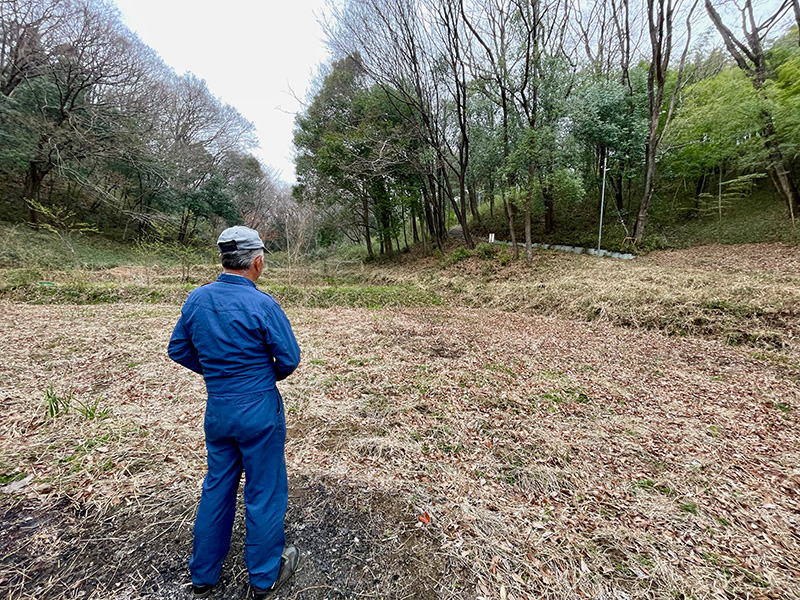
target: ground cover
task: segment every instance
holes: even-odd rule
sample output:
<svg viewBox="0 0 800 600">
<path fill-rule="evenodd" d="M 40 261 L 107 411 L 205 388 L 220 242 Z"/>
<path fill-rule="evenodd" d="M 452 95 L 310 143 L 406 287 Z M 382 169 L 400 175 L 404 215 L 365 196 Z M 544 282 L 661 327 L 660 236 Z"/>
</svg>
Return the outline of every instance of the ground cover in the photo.
<svg viewBox="0 0 800 600">
<path fill-rule="evenodd" d="M 680 189 L 671 191 L 660 189 L 649 209 L 647 232 L 641 248 L 637 249 L 630 244 L 630 206 L 625 211 L 627 227 L 623 225 L 610 197 L 606 197 L 604 226 L 602 236 L 603 248 L 625 252 L 647 249 L 687 248 L 692 246 L 714 244 L 739 244 L 765 242 L 785 242 L 798 244 L 798 231 L 793 226 L 785 201 L 776 196 L 770 185 L 744 197 L 726 199 L 720 216 L 716 197 L 699 199 L 685 194 L 686 186 L 676 182 Z M 564 201 L 556 203 L 554 216 L 555 228 L 549 235 L 545 233 L 543 216 L 532 220 L 532 234 L 534 241 L 575 246 L 596 247 L 598 236 L 599 192 L 597 188 L 598 197 L 593 199 L 596 210 L 588 210 L 585 201 L 574 205 Z M 495 206 L 494 214 L 490 215 L 488 203 L 479 206 L 481 221 L 470 221 L 470 230 L 476 236 L 487 238 L 489 233 L 494 233 L 497 239 L 509 240 L 508 221 L 501 204 Z M 524 240 L 524 220 L 519 213 L 515 219 L 516 240 Z"/>
<path fill-rule="evenodd" d="M 795 315 L 797 278 L 787 266 L 799 256 L 780 247 L 758 245 L 727 254 L 724 249 L 650 255 L 649 262 L 619 263 L 542 254 L 535 266 L 499 265 L 473 257 L 445 266 L 434 260 L 414 279 L 410 265 L 349 273 L 348 286 L 415 286 L 424 291 L 440 289 L 443 302 L 370 308 L 341 302 L 320 308 L 289 300 L 287 309 L 305 354 L 299 372 L 283 386 L 289 429 L 287 460 L 292 479 L 287 535 L 304 548 L 304 569 L 281 598 L 776 598 L 800 598 L 800 450 L 800 366 L 792 325 L 778 326 L 763 316 L 771 306 Z M 179 598 L 184 596 L 193 515 L 203 471 L 201 379 L 171 363 L 163 352 L 180 303 L 29 304 L 8 296 L 0 301 L 0 395 L 5 409 L 0 416 L 0 594 L 10 598 Z M 719 332 L 675 331 L 615 319 L 611 300 L 607 314 L 593 317 L 573 310 L 568 292 L 583 289 L 598 299 L 613 292 L 648 304 L 633 286 L 645 276 L 647 288 L 680 300 L 689 277 L 702 297 L 716 287 L 720 303 L 742 293 L 741 304 L 763 309 L 747 316 L 755 327 L 779 333 L 777 342 L 734 343 Z M 241 598 L 246 580 L 241 554 L 243 525 L 240 518 L 218 598 Z M 549 312 L 527 298 L 543 288 L 566 307 Z M 298 278 L 291 285 L 319 285 L 318 275 L 306 281 Z M 480 290 L 488 300 L 468 301 Z M 104 274 L 112 284 L 123 276 Z"/>
<path fill-rule="evenodd" d="M 629 261 L 580 256 L 552 251 L 536 251 L 531 263 L 512 259 L 508 249 L 485 245 L 474 254 L 462 248 L 443 256 L 403 256 L 400 262 L 370 266 L 333 259 L 293 268 L 272 257 L 260 282 L 286 306 L 325 307 L 343 306 L 371 308 L 453 305 L 567 317 L 661 331 L 670 335 L 715 337 L 733 345 L 742 344 L 780 353 L 796 348 L 800 335 L 800 253 L 797 246 L 782 244 L 747 244 L 736 246 L 712 245 L 677 251 L 660 251 Z M 185 274 L 173 267 L 137 265 L 116 266 L 108 269 L 52 270 L 41 267 L 0 268 L 0 298 L 29 303 L 54 304 L 94 304 L 131 302 L 180 304 L 194 286 L 217 278 L 218 265 L 195 265 Z"/>
</svg>

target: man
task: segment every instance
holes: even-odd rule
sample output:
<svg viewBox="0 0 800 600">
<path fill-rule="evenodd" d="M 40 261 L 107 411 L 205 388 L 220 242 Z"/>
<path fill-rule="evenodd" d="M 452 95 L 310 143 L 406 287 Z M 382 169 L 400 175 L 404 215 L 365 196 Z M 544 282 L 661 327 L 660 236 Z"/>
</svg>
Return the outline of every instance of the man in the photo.
<svg viewBox="0 0 800 600">
<path fill-rule="evenodd" d="M 222 564 L 229 550 L 239 480 L 243 469 L 245 474 L 246 538 L 245 556 L 253 598 L 269 598 L 295 571 L 299 558 L 299 551 L 293 546 L 285 547 L 284 518 L 289 497 L 284 454 L 286 432 L 282 400 L 275 383 L 291 375 L 300 361 L 300 350 L 287 318 L 273 297 L 256 289 L 255 282 L 263 271 L 264 245 L 256 230 L 236 225 L 223 231 L 218 240 L 223 272 L 216 281 L 195 289 L 184 304 L 167 349 L 170 358 L 204 377 L 208 395 L 204 422 L 208 469 L 195 522 L 193 552 L 189 563 L 194 598 L 208 597 L 219 578 Z"/>
</svg>

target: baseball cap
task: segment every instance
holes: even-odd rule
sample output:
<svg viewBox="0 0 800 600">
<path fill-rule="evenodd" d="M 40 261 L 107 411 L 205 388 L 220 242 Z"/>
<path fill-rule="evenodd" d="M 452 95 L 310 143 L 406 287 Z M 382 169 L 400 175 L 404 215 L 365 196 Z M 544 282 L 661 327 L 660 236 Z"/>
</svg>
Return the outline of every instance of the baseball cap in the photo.
<svg viewBox="0 0 800 600">
<path fill-rule="evenodd" d="M 217 241 L 217 245 L 222 253 L 240 250 L 250 250 L 265 249 L 263 242 L 256 230 L 243 226 L 235 226 L 226 229 L 221 233 Z"/>
</svg>

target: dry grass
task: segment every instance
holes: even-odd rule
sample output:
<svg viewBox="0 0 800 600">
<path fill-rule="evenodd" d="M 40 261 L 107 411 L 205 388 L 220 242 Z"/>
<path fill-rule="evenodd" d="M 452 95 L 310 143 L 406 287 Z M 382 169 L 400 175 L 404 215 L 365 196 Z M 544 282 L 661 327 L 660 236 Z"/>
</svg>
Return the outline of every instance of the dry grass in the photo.
<svg viewBox="0 0 800 600">
<path fill-rule="evenodd" d="M 380 269 L 373 272 L 373 281 L 415 281 L 428 289 L 440 290 L 445 302 L 474 307 L 485 307 L 605 322 L 628 327 L 658 330 L 671 335 L 713 336 L 732 344 L 742 344 L 771 349 L 796 348 L 800 337 L 800 250 L 795 246 L 776 244 L 752 244 L 740 246 L 705 246 L 683 251 L 654 252 L 631 262 L 546 251 L 537 252 L 530 267 L 522 261 L 503 266 L 498 260 L 483 260 L 473 257 L 443 269 L 438 261 L 429 260 L 421 271 L 417 262 L 400 269 Z"/>
<path fill-rule="evenodd" d="M 319 364 L 307 367 L 292 396 L 302 398 L 294 447 L 301 464 L 322 464 L 336 474 L 362 477 L 416 498 L 420 513 L 427 510 L 449 549 L 471 566 L 486 597 L 497 597 L 501 585 L 513 596 L 564 598 L 626 593 L 631 597 L 670 598 L 679 595 L 722 598 L 729 594 L 780 597 L 798 593 L 800 545 L 794 531 L 800 478 L 796 411 L 782 412 L 776 404 L 798 405 L 797 371 L 777 369 L 718 343 L 670 339 L 657 335 L 552 319 L 471 311 L 423 311 L 368 315 L 347 311 L 309 316 L 332 334 L 305 340 Z"/>
<path fill-rule="evenodd" d="M 318 263 L 306 269 L 274 267 L 262 275 L 261 286 L 271 290 L 284 306 L 322 307 L 343 306 L 371 308 L 452 305 L 559 316 L 660 331 L 669 335 L 714 337 L 732 345 L 746 345 L 773 351 L 797 353 L 800 336 L 800 248 L 779 244 L 753 244 L 737 246 L 703 246 L 688 250 L 655 252 L 630 262 L 545 251 L 536 252 L 532 263 L 473 257 L 453 263 L 452 255 L 443 259 L 414 257 L 399 265 L 368 267 L 333 261 Z M 185 282 L 175 268 L 131 266 L 106 270 L 45 272 L 36 269 L 0 270 L 0 297 L 15 301 L 51 304 L 96 304 L 121 302 L 182 303 L 191 287 L 216 278 L 218 266 L 196 265 Z"/>
<path fill-rule="evenodd" d="M 677 337 L 615 323 L 625 297 L 647 298 L 638 286 L 673 300 L 716 293 L 724 300 L 745 284 L 747 306 L 785 301 L 785 311 L 797 311 L 797 275 L 761 263 L 751 267 L 705 268 L 696 257 L 664 254 L 634 264 L 545 255 L 533 269 L 511 265 L 504 283 L 493 281 L 499 271 L 473 258 L 439 273 L 432 264 L 417 280 L 423 286 L 453 282 L 452 298 L 468 298 L 482 288 L 471 277 L 488 277 L 483 293 L 502 310 L 458 306 L 387 309 L 292 307 L 288 311 L 304 352 L 302 368 L 283 386 L 289 425 L 287 460 L 291 474 L 342 482 L 396 503 L 385 507 L 389 537 L 414 521 L 441 558 L 468 575 L 428 583 L 443 598 L 800 598 L 800 426 L 800 370 L 790 325 L 775 328 L 786 342 L 772 351 L 725 344 L 723 337 Z M 202 440 L 203 389 L 201 379 L 169 362 L 164 353 L 178 305 L 35 306 L 2 300 L 0 391 L 5 409 L 0 417 L 0 476 L 35 475 L 28 488 L 1 501 L 6 508 L 18 502 L 71 502 L 100 519 L 113 519 L 121 507 L 136 507 L 148 536 L 189 529 L 192 509 L 163 512 L 166 499 L 191 508 L 205 467 Z M 0 586 L 7 585 L 10 599 L 30 597 L 31 580 L 40 584 L 39 597 L 70 582 L 66 568 L 59 579 L 0 556 Z M 45 415 L 44 390 L 51 383 L 55 394 L 111 410 L 106 420 L 91 420 L 73 410 L 50 420 Z M 541 283 L 564 303 L 557 316 L 508 311 L 513 289 L 529 307 Z M 608 311 L 592 321 L 571 317 L 570 290 L 610 299 Z M 51 553 L 74 542 L 56 529 L 44 529 L 30 542 Z M 365 273 L 372 285 L 405 283 L 411 268 Z M 117 598 L 112 581 L 87 597 Z"/>
</svg>

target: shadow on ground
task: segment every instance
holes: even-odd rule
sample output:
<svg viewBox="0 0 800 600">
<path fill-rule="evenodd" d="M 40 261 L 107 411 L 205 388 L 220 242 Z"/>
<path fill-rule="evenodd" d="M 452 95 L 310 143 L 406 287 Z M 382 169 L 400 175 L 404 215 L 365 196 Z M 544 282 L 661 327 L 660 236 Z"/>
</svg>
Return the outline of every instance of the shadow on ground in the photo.
<svg viewBox="0 0 800 600">
<path fill-rule="evenodd" d="M 191 547 L 191 531 L 195 507 L 164 501 L 158 512 L 145 511 L 147 523 L 135 504 L 92 517 L 81 505 L 64 498 L 50 505 L 28 499 L 17 502 L 8 497 L 0 501 L 0 596 L 13 600 L 28 598 L 46 600 L 59 598 L 116 599 L 148 598 L 166 600 L 190 598 L 187 562 Z M 379 494 L 354 484 L 325 481 L 303 477 L 290 480 L 290 499 L 286 522 L 287 540 L 302 549 L 299 573 L 275 596 L 281 599 L 314 600 L 350 598 L 441 598 L 445 573 L 449 590 L 462 589 L 458 575 L 437 552 L 436 535 L 408 520 L 415 513 L 386 494 Z M 247 575 L 244 563 L 244 518 L 241 504 L 237 513 L 231 551 L 211 600 L 246 599 L 248 592 Z"/>
</svg>

